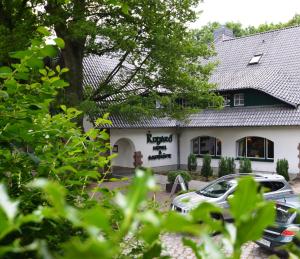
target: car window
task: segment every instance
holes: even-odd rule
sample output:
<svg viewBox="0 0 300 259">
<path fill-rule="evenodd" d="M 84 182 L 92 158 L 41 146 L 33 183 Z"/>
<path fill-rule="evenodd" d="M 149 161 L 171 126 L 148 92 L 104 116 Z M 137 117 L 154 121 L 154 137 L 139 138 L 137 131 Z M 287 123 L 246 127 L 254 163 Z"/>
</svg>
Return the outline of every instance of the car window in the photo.
<svg viewBox="0 0 300 259">
<path fill-rule="evenodd" d="M 226 193 L 230 188 L 234 186 L 234 183 L 230 181 L 219 181 L 221 182 L 216 182 L 209 185 L 203 189 L 197 192 L 199 194 L 207 197 L 216 198 L 220 197 Z"/>
<path fill-rule="evenodd" d="M 284 206 L 280 205 L 277 205 L 276 208 L 276 219 L 275 221 L 282 224 L 287 223 L 289 220 L 293 215 L 295 211 L 289 207 Z M 294 219 L 298 222 L 297 224 L 299 224 L 299 219 L 299 215 Z M 294 223 L 296 223 L 295 221 Z"/>
<path fill-rule="evenodd" d="M 263 182 L 259 182 L 260 187 L 259 188 L 259 189 L 263 187 L 264 189 L 264 193 L 272 192 L 282 189 L 284 187 L 284 183 L 280 182 L 272 181 L 261 181 Z"/>
</svg>

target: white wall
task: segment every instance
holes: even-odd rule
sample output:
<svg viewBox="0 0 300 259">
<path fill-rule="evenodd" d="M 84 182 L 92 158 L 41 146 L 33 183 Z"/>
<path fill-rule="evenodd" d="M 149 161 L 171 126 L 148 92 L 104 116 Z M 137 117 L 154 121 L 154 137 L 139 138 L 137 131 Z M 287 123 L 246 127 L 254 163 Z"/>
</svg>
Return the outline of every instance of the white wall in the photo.
<svg viewBox="0 0 300 259">
<path fill-rule="evenodd" d="M 289 127 L 243 127 L 221 128 L 192 128 L 182 129 L 180 140 L 180 149 L 181 159 L 180 164 L 186 165 L 188 155 L 192 152 L 191 140 L 198 136 L 212 136 L 222 140 L 222 156 L 236 157 L 236 141 L 247 136 L 257 136 L 269 139 L 274 142 L 274 162 L 263 162 L 252 161 L 252 169 L 256 171 L 275 172 L 276 166 L 276 160 L 285 158 L 289 161 L 289 173 L 300 173 L 298 168 L 299 160 L 298 156 L 299 152 L 297 148 L 300 141 L 300 127 L 291 126 Z M 141 151 L 143 155 L 143 166 L 148 167 L 156 167 L 177 165 L 177 137 L 175 129 L 162 129 L 149 129 L 153 136 L 168 136 L 173 133 L 173 139 L 172 143 L 164 143 L 161 145 L 167 145 L 167 150 L 163 152 L 172 154 L 172 159 L 148 160 L 148 156 L 158 154 L 158 152 L 153 150 L 154 144 L 147 144 L 147 137 L 148 129 L 110 129 L 111 137 L 110 141 L 112 146 L 119 140 L 123 138 L 129 139 L 133 142 L 135 151 Z M 116 158 L 113 162 L 114 165 L 126 165 L 125 161 L 121 162 L 122 158 Z M 219 159 L 212 159 L 212 167 L 218 167 Z M 92 126 L 90 123 L 85 122 L 85 130 Z M 198 165 L 201 166 L 203 160 L 198 157 Z M 128 157 L 123 157 L 123 160 L 129 160 L 129 154 Z M 240 162 L 236 161 L 237 169 Z M 131 164 L 130 161 L 127 165 Z"/>
<path fill-rule="evenodd" d="M 126 139 L 120 139 L 115 143 L 118 147 L 118 155 L 117 157 L 113 159 L 113 164 L 114 166 L 118 166 L 130 168 L 134 168 L 134 157 L 133 157 L 135 150 L 134 145 L 130 140 Z"/>
<path fill-rule="evenodd" d="M 260 162 L 252 161 L 252 169 L 256 171 L 260 171 L 275 172 L 277 159 L 281 159 L 284 158 L 288 160 L 289 164 L 289 173 L 298 173 L 299 171 L 298 165 L 299 161 L 299 152 L 297 148 L 300 141 L 300 127 L 235 127 L 233 128 L 206 128 L 184 129 L 181 135 L 180 141 L 181 149 L 181 164 L 187 164 L 187 156 L 192 152 L 191 140 L 198 136 L 212 136 L 222 140 L 222 156 L 236 157 L 236 141 L 247 136 L 257 136 L 269 139 L 274 142 L 274 162 Z M 212 167 L 218 167 L 219 159 L 212 159 Z M 198 165 L 202 165 L 202 159 L 198 157 Z M 236 163 L 238 169 L 238 160 Z"/>
<path fill-rule="evenodd" d="M 142 160 L 143 162 L 143 166 L 148 167 L 157 167 L 173 165 L 177 165 L 177 139 L 176 134 L 174 129 L 166 129 L 162 128 L 162 129 L 113 129 L 110 130 L 111 136 L 111 146 L 115 145 L 118 140 L 123 138 L 130 139 L 134 143 L 135 151 L 141 151 L 143 156 Z M 173 138 L 171 143 L 167 142 L 160 145 L 164 145 L 168 148 L 162 153 L 171 154 L 171 158 L 153 160 L 149 160 L 148 157 L 150 155 L 157 155 L 158 151 L 153 150 L 153 147 L 157 145 L 153 143 L 147 143 L 147 137 L 146 135 L 149 130 L 153 137 L 160 136 L 168 136 L 173 133 Z M 113 166 L 115 163 L 113 160 Z"/>
</svg>

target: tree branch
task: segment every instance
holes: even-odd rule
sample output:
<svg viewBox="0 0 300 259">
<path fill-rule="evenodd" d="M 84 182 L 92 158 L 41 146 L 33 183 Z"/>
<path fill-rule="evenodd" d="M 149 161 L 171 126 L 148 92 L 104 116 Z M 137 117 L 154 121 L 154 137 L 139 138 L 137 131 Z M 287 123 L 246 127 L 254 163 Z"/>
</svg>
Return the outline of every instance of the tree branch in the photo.
<svg viewBox="0 0 300 259">
<path fill-rule="evenodd" d="M 98 97 L 96 92 L 100 93 L 99 88 L 96 91 L 92 96 L 92 100 L 95 101 L 102 101 L 106 99 L 107 98 L 119 93 L 130 84 L 133 79 L 136 75 L 142 68 L 142 67 L 148 59 L 150 56 L 152 51 L 149 51 L 149 52 L 144 59 L 140 64 L 130 76 L 126 81 L 125 83 L 120 86 L 120 87 L 115 89 L 114 93 L 109 93 Z M 100 84 L 103 86 L 106 84 Z M 132 90 L 135 91 L 136 91 L 136 89 Z"/>
</svg>

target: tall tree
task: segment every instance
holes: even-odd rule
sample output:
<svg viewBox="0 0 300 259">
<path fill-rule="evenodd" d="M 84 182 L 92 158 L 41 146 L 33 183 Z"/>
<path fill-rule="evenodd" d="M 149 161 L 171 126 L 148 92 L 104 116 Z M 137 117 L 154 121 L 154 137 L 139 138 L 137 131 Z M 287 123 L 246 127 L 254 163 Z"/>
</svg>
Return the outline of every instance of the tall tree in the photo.
<svg viewBox="0 0 300 259">
<path fill-rule="evenodd" d="M 295 26 L 300 25 L 300 15 L 295 13 L 294 17 L 287 22 L 285 23 L 280 23 L 276 24 L 272 23 L 265 23 L 258 26 L 257 27 L 253 26 L 243 27 L 242 23 L 236 22 L 227 22 L 226 21 L 225 26 L 231 29 L 236 37 L 239 37 L 257 33 L 260 33 L 272 30 L 280 29 L 292 26 Z M 208 41 L 212 41 L 213 39 L 213 31 L 219 28 L 222 25 L 218 22 L 210 22 L 198 30 L 196 30 L 198 35 L 205 36 Z"/>
<path fill-rule="evenodd" d="M 70 86 L 62 92 L 63 102 L 76 107 L 86 98 L 84 106 L 91 110 L 95 103 L 103 109 L 113 112 L 125 112 L 135 116 L 146 115 L 170 116 L 179 117 L 188 111 L 195 110 L 191 107 L 206 107 L 211 99 L 218 106 L 222 100 L 209 91 L 214 87 L 207 82 L 213 65 L 201 61 L 213 54 L 213 49 L 187 29 L 187 24 L 197 19 L 193 8 L 199 4 L 200 0 L 170 0 L 164 1 L 156 0 L 152 1 L 144 0 L 117 1 L 99 0 L 24 0 L 24 5 L 36 8 L 31 12 L 37 14 L 40 23 L 47 26 L 55 31 L 56 35 L 66 41 L 61 53 L 63 65 L 71 69 L 67 76 Z M 97 87 L 84 96 L 83 85 L 83 57 L 90 54 L 109 57 L 117 61 L 100 81 Z M 162 109 L 157 110 L 153 109 L 156 100 L 160 101 Z M 176 102 L 183 99 L 190 104 L 188 108 Z M 98 65 L 104 67 L 106 63 Z"/>
<path fill-rule="evenodd" d="M 2 64 L 6 64 L 10 63 L 9 53 L 15 51 L 19 50 L 24 49 L 30 45 L 30 40 L 34 37 L 37 21 L 37 16 L 33 12 L 33 6 L 26 0 L 0 0 L 0 61 Z"/>
<path fill-rule="evenodd" d="M 64 63 L 70 70 L 68 78 L 70 85 L 65 94 L 66 100 L 73 106 L 83 101 L 82 72 L 82 62 L 85 54 L 95 54 L 99 56 L 110 57 L 118 61 L 105 75 L 94 90 L 89 92 L 85 103 L 89 110 L 94 101 L 103 109 L 113 112 L 122 112 L 137 116 L 142 114 L 163 116 L 168 115 L 175 117 L 182 114 L 183 107 L 175 101 L 179 99 L 186 99 L 190 104 L 189 109 L 196 104 L 201 107 L 206 107 L 210 98 L 215 99 L 215 103 L 220 104 L 220 99 L 210 92 L 213 86 L 207 83 L 212 68 L 212 64 L 201 63 L 199 58 L 208 57 L 214 52 L 206 43 L 199 40 L 188 30 L 187 23 L 194 21 L 196 15 L 193 9 L 199 2 L 198 0 L 181 1 L 177 0 L 160 1 L 134 0 L 124 2 L 91 0 L 81 1 L 77 0 L 67 1 L 63 4 L 59 1 L 49 0 L 43 2 L 46 12 L 43 17 L 46 25 L 53 27 L 58 37 L 63 38 L 66 43 L 62 53 Z M 162 109 L 157 110 L 153 109 L 156 100 L 160 101 Z"/>
</svg>

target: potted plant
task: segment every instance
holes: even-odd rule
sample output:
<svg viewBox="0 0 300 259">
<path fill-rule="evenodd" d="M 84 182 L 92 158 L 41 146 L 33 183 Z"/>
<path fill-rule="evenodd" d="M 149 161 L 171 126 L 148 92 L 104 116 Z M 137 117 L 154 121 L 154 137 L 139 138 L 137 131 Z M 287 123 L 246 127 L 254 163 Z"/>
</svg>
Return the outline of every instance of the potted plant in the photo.
<svg viewBox="0 0 300 259">
<path fill-rule="evenodd" d="M 195 154 L 191 153 L 188 157 L 188 171 L 196 171 L 197 167 L 197 158 Z"/>
<path fill-rule="evenodd" d="M 188 182 L 192 181 L 191 180 L 191 175 L 186 171 L 179 170 L 177 171 L 170 171 L 167 176 L 168 182 L 166 185 L 166 192 L 171 192 L 173 186 L 176 178 L 179 175 L 181 175 L 186 185 L 186 186 L 188 190 Z M 180 191 L 181 191 L 181 187 L 179 183 L 176 187 L 175 191 L 176 193 Z"/>
</svg>

